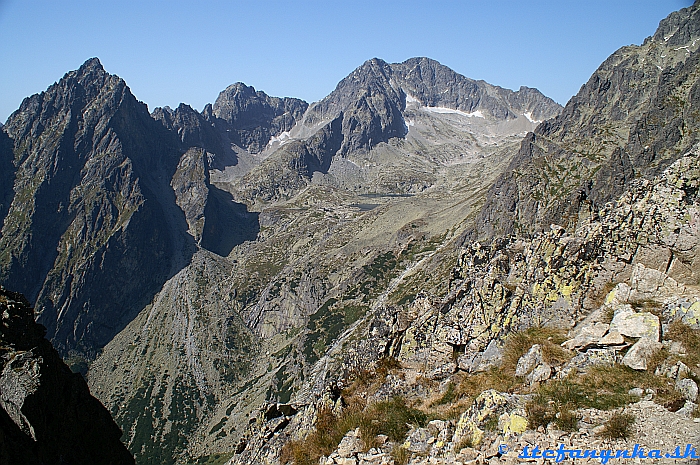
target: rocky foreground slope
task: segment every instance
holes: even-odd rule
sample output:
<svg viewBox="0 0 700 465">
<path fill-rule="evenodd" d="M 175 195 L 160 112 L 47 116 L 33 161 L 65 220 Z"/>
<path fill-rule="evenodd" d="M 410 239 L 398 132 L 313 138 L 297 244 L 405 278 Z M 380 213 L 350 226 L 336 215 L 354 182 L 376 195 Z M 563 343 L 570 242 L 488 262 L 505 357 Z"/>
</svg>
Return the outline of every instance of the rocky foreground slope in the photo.
<svg viewBox="0 0 700 465">
<path fill-rule="evenodd" d="M 91 395 L 82 376 L 71 372 L 45 337 L 46 329 L 35 322 L 33 310 L 23 295 L 0 288 L 0 354 L 1 358 L 0 385 L 0 463 L 5 464 L 102 464 L 107 465 L 134 464 L 134 458 L 120 441 L 121 432 L 103 405 Z"/>
<path fill-rule="evenodd" d="M 700 249 L 700 148 L 696 147 L 652 180 L 637 180 L 615 203 L 596 213 L 571 233 L 556 225 L 530 239 L 504 238 L 486 246 L 476 241 L 465 248 L 452 274 L 451 291 L 444 298 L 419 297 L 408 308 L 386 308 L 367 319 L 330 351 L 316 373 L 316 382 L 286 405 L 272 404 L 262 409 L 229 463 L 315 463 L 320 458 L 326 464 L 451 463 L 521 463 L 529 448 L 599 450 L 633 450 L 635 445 L 673 455 L 678 445 L 683 463 L 695 463 L 700 437 L 698 383 L 700 379 L 700 292 L 697 254 Z M 687 267 L 672 267 L 675 258 L 686 263 Z"/>
</svg>

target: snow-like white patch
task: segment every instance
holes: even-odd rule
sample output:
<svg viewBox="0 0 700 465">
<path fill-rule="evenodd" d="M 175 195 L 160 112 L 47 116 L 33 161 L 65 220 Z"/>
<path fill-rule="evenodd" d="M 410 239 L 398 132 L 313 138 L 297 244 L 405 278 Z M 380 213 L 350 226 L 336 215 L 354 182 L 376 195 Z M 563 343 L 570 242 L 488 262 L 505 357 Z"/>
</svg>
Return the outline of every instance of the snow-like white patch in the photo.
<svg viewBox="0 0 700 465">
<path fill-rule="evenodd" d="M 538 124 L 542 122 L 541 120 L 537 120 L 533 119 L 532 114 L 531 112 L 526 112 L 522 115 L 524 116 L 532 123 Z"/>
<path fill-rule="evenodd" d="M 463 116 L 470 117 L 475 117 L 484 118 L 483 113 L 479 110 L 469 113 L 454 109 L 443 107 L 425 107 L 425 111 L 426 110 L 433 113 L 448 114 L 457 114 Z"/>
<path fill-rule="evenodd" d="M 405 119 L 405 123 L 407 127 L 407 128 L 411 128 L 410 127 L 415 125 L 415 124 L 414 120 L 407 119 L 406 121 Z"/>
<path fill-rule="evenodd" d="M 694 48 L 696 44 L 698 39 L 694 39 L 692 43 L 688 45 L 677 47 L 679 48 L 674 48 L 674 51 L 684 50 L 688 53 L 689 53 L 691 48 Z"/>
<path fill-rule="evenodd" d="M 418 99 L 407 93 L 406 96 L 406 102 L 407 104 L 412 103 L 416 103 L 420 104 L 420 102 Z"/>
<path fill-rule="evenodd" d="M 273 143 L 278 142 L 282 145 L 290 141 L 290 135 L 289 131 L 286 131 L 281 133 L 277 136 L 273 136 L 268 143 L 268 145 L 272 145 Z"/>
</svg>

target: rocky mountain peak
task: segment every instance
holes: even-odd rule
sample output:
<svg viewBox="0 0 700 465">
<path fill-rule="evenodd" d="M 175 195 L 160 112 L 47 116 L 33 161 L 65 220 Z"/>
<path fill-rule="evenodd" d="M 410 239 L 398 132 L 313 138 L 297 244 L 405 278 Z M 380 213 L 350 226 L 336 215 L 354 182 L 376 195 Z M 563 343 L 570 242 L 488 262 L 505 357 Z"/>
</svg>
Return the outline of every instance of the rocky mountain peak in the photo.
<svg viewBox="0 0 700 465">
<path fill-rule="evenodd" d="M 287 102 L 283 99 L 268 96 L 264 91 L 256 91 L 253 86 L 248 86 L 240 81 L 229 86 L 221 92 L 213 105 L 213 112 L 216 117 L 226 121 L 235 128 L 241 129 L 257 127 L 255 125 L 269 125 L 271 120 L 275 117 L 286 111 L 285 105 Z"/>
<path fill-rule="evenodd" d="M 90 357 L 98 347 L 109 341 L 145 302 L 134 302 L 134 295 L 147 301 L 171 269 L 175 242 L 184 241 L 177 231 L 187 231 L 186 223 L 173 214 L 163 214 L 175 204 L 167 197 L 174 196 L 165 178 L 178 162 L 176 140 L 149 116 L 145 103 L 138 102 L 122 79 L 105 71 L 98 59 L 90 59 L 78 70 L 68 73 L 44 92 L 28 97 L 10 117 L 5 128 L 10 148 L 2 151 L 2 159 L 12 155 L 13 187 L 12 193 L 0 193 L 10 205 L 0 211 L 5 217 L 0 244 L 0 282 L 25 294 L 36 304 L 40 319 L 56 347 L 65 353 L 70 349 Z M 147 262 L 155 266 L 140 279 L 134 279 L 134 267 Z M 142 243 L 144 234 L 131 232 L 137 230 L 154 239 L 155 246 Z M 133 262 L 124 259 L 130 252 L 141 258 Z M 133 293 L 111 283 L 126 283 Z M 94 326 L 94 322 L 103 318 L 107 325 Z M 108 271 L 103 265 L 110 262 L 114 269 Z M 91 315 L 84 320 L 78 314 Z"/>
<path fill-rule="evenodd" d="M 323 122 L 327 122 L 337 117 L 341 112 L 352 113 L 364 107 L 369 110 L 388 111 L 392 115 L 379 115 L 382 120 L 388 118 L 389 120 L 400 119 L 400 112 L 403 105 L 401 91 L 391 84 L 392 69 L 390 65 L 378 58 L 373 58 L 364 63 L 339 82 L 334 91 L 326 97 L 312 106 L 304 117 L 304 125 L 313 126 Z M 386 126 L 386 122 L 382 122 L 382 126 Z M 400 130 L 396 135 L 402 135 Z"/>
<path fill-rule="evenodd" d="M 291 129 L 306 111 L 308 104 L 302 100 L 288 97 L 283 98 L 271 97 L 262 91 L 256 91 L 254 87 L 238 82 L 229 86 L 221 92 L 211 108 L 207 106 L 203 112 L 214 124 L 227 133 L 231 142 L 255 154 L 264 150 L 271 138 Z"/>
<path fill-rule="evenodd" d="M 698 142 L 700 96 L 697 70 L 700 65 L 700 4 L 696 2 L 693 6 L 674 13 L 660 23 L 657 33 L 641 45 L 623 47 L 606 59 L 557 117 L 545 122 L 523 141 L 517 155 L 508 169 L 490 190 L 486 204 L 477 223 L 483 234 L 520 232 L 528 234 L 546 229 L 553 223 L 573 227 L 592 210 L 614 199 L 637 177 L 649 178 L 658 174 Z"/>
<path fill-rule="evenodd" d="M 136 101 L 123 79 L 119 77 L 106 72 L 97 58 L 90 58 L 77 70 L 66 73 L 61 80 L 53 84 L 45 91 L 25 98 L 18 110 L 13 113 L 7 120 L 5 129 L 10 137 L 17 138 L 27 137 L 27 133 L 17 132 L 22 129 L 31 131 L 32 138 L 38 137 L 47 125 L 48 120 L 55 118 L 64 118 L 68 115 L 76 119 L 94 116 L 101 111 L 96 108 L 101 105 L 110 106 L 113 112 L 120 105 L 125 97 Z M 88 106 L 95 110 L 85 113 L 77 112 Z"/>
<path fill-rule="evenodd" d="M 113 77 L 121 81 L 117 76 L 113 76 L 106 72 L 99 59 L 95 57 L 87 60 L 76 70 L 67 73 L 59 83 L 59 86 L 62 82 L 65 84 L 78 84 L 85 87 L 92 88 L 98 88 L 103 84 L 105 79 Z"/>
<path fill-rule="evenodd" d="M 217 117 L 221 118 L 231 123 L 235 123 L 238 115 L 247 111 L 252 113 L 255 110 L 259 110 L 263 108 L 268 99 L 266 94 L 261 91 L 256 91 L 253 86 L 248 86 L 241 82 L 237 82 L 229 86 L 221 92 L 215 102 L 213 107 Z"/>
<path fill-rule="evenodd" d="M 378 82 L 384 82 L 390 78 L 392 72 L 390 64 L 383 60 L 375 57 L 364 62 L 361 66 L 356 69 L 348 76 L 340 82 L 336 88 L 343 88 L 347 81 L 370 84 Z"/>
<path fill-rule="evenodd" d="M 181 144 L 181 150 L 186 150 L 191 147 L 205 148 L 216 153 L 221 153 L 224 151 L 221 138 L 219 134 L 205 115 L 198 112 L 185 103 L 180 103 L 178 107 L 174 110 L 167 106 L 162 108 L 158 107 L 154 109 L 151 115 L 155 120 L 160 121 L 165 128 L 177 134 Z"/>
<path fill-rule="evenodd" d="M 231 85 L 221 92 L 212 107 L 211 112 L 229 136 L 232 142 L 252 153 L 257 153 L 263 150 L 271 138 L 291 129 L 301 117 L 308 107 L 307 103 L 300 99 L 271 97 L 262 91 L 256 91 L 254 87 L 238 82 Z"/>
<path fill-rule="evenodd" d="M 102 64 L 98 57 L 93 57 L 86 60 L 79 68 L 76 72 L 78 76 L 85 75 L 92 73 L 106 73 Z"/>
<path fill-rule="evenodd" d="M 368 84 L 384 77 L 391 73 L 390 66 L 387 62 L 380 58 L 376 57 L 367 60 L 355 69 L 337 84 L 335 90 L 346 89 L 350 83 L 355 82 L 365 83 Z M 331 94 L 324 99 L 327 99 Z"/>
<path fill-rule="evenodd" d="M 647 39 L 647 41 L 651 40 L 662 43 L 667 42 L 669 45 L 680 46 L 687 44 L 692 38 L 696 38 L 700 36 L 700 18 L 698 17 L 700 10 L 700 3 L 696 0 L 693 6 L 682 9 L 672 13 L 666 18 L 661 21 L 656 32 L 652 37 Z"/>
<path fill-rule="evenodd" d="M 389 64 L 378 58 L 368 60 L 340 82 L 332 93 L 318 103 L 314 104 L 304 119 L 304 123 L 311 126 L 321 121 L 328 121 L 353 105 L 364 96 L 376 96 L 380 94 L 401 112 L 405 107 L 407 100 L 417 100 L 422 106 L 447 108 L 471 113 L 477 110 L 497 120 L 514 119 L 526 113 L 530 119 L 542 121 L 557 115 L 561 108 L 557 103 L 541 94 L 538 90 L 524 87 L 516 92 L 489 84 L 484 81 L 476 81 L 463 76 L 433 59 L 422 57 L 414 57 L 401 63 Z"/>
<path fill-rule="evenodd" d="M 434 60 L 423 57 L 416 57 L 391 66 L 399 77 L 404 91 L 423 105 L 430 107 L 445 107 L 470 113 L 478 110 L 490 117 L 500 120 L 514 119 L 528 112 L 528 119 L 541 121 L 553 117 L 560 111 L 561 107 L 555 102 L 541 94 L 538 90 L 523 87 L 516 92 L 483 82 L 467 78 Z"/>
</svg>

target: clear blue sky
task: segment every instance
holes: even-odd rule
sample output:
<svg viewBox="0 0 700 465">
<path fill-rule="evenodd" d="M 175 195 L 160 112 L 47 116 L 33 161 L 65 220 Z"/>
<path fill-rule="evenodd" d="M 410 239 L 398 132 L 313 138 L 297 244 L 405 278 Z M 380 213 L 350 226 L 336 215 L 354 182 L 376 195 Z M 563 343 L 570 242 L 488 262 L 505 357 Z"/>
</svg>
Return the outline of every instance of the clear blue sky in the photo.
<svg viewBox="0 0 700 465">
<path fill-rule="evenodd" d="M 24 97 L 41 91 L 91 57 L 98 56 L 107 70 L 124 78 L 136 96 L 152 108 L 185 102 L 200 110 L 231 82 L 242 81 L 275 96 L 293 96 L 313 102 L 333 91 L 338 81 L 372 56 L 394 63 L 415 56 L 428 56 L 469 77 L 516 90 L 520 85 L 535 87 L 564 105 L 605 58 L 622 45 L 639 44 L 655 31 L 659 21 L 673 11 L 692 4 L 691 0 L 428 1 L 335 0 L 313 1 L 202 1 L 0 0 L 0 122 L 18 107 Z"/>
</svg>

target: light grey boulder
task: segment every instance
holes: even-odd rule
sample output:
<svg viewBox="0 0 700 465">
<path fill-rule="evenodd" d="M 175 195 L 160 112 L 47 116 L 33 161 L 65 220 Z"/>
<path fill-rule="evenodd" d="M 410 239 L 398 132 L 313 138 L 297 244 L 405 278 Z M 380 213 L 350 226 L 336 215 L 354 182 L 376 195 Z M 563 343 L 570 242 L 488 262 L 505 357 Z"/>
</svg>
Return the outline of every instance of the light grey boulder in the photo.
<svg viewBox="0 0 700 465">
<path fill-rule="evenodd" d="M 457 364 L 453 362 L 449 362 L 451 363 L 446 363 L 439 366 L 429 372 L 428 375 L 429 378 L 435 380 L 442 380 L 450 376 L 457 371 Z"/>
<path fill-rule="evenodd" d="M 667 347 L 671 355 L 686 355 L 687 351 L 681 342 L 677 341 L 664 341 L 664 347 Z"/>
<path fill-rule="evenodd" d="M 662 347 L 662 344 L 657 341 L 647 337 L 642 337 L 634 344 L 623 358 L 621 363 L 635 370 L 647 370 L 647 360 L 654 352 Z"/>
<path fill-rule="evenodd" d="M 475 368 L 475 372 L 485 371 L 489 369 L 490 367 L 498 365 L 502 359 L 503 351 L 501 347 L 499 347 L 495 340 L 492 340 L 487 346 L 483 353 L 481 358 L 478 364 Z"/>
<path fill-rule="evenodd" d="M 647 268 L 640 264 L 636 264 L 631 279 L 631 287 L 639 293 L 648 294 L 653 294 L 657 292 L 659 288 L 663 287 L 667 277 L 663 272 L 651 268 Z"/>
<path fill-rule="evenodd" d="M 343 438 L 338 446 L 337 450 L 338 456 L 345 458 L 349 458 L 356 454 L 362 450 L 363 444 L 360 435 L 359 428 L 349 431 Z"/>
<path fill-rule="evenodd" d="M 679 361 L 674 363 L 674 361 L 670 358 L 665 360 L 659 365 L 655 371 L 655 376 L 664 376 L 668 378 L 675 379 L 681 378 L 691 371 L 683 362 Z"/>
<path fill-rule="evenodd" d="M 659 342 L 660 326 L 659 318 L 654 314 L 647 312 L 635 312 L 630 305 L 626 304 L 616 310 L 615 315 L 610 325 L 610 332 L 615 331 L 625 336 L 637 338 L 647 338 Z"/>
<path fill-rule="evenodd" d="M 693 402 L 687 400 L 682 408 L 680 409 L 676 412 L 677 414 L 685 417 L 692 418 L 694 412 L 697 407 L 697 404 Z"/>
<path fill-rule="evenodd" d="M 574 357 L 562 367 L 561 371 L 556 375 L 559 377 L 566 377 L 569 373 L 579 371 L 584 372 L 589 368 L 593 366 L 613 366 L 618 359 L 618 357 L 614 349 L 608 348 L 602 349 L 591 349 Z"/>
<path fill-rule="evenodd" d="M 501 362 L 503 351 L 493 339 L 483 352 L 478 352 L 474 354 L 468 354 L 460 355 L 457 361 L 458 369 L 473 373 L 486 371 L 492 367 L 497 365 Z"/>
<path fill-rule="evenodd" d="M 530 374 L 526 378 L 530 385 L 548 380 L 552 375 L 552 369 L 549 364 L 543 363 L 534 368 Z"/>
<path fill-rule="evenodd" d="M 424 453 L 428 451 L 431 447 L 432 442 L 434 441 L 434 437 L 428 428 L 418 428 L 411 432 L 408 436 L 406 442 L 408 445 L 407 449 L 411 452 L 418 453 Z"/>
<path fill-rule="evenodd" d="M 607 295 L 605 301 L 605 306 L 615 308 L 627 303 L 628 303 L 630 297 L 631 289 L 626 283 L 618 283 Z"/>
<path fill-rule="evenodd" d="M 519 359 L 516 368 L 515 376 L 525 376 L 530 373 L 533 369 L 544 362 L 541 346 L 539 344 L 535 344 L 530 348 L 528 352 Z"/>
<path fill-rule="evenodd" d="M 609 332 L 598 341 L 598 345 L 605 346 L 615 346 L 624 345 L 625 343 L 624 338 L 618 331 L 614 330 Z"/>
<path fill-rule="evenodd" d="M 687 378 L 679 379 L 675 382 L 675 387 L 677 391 L 682 394 L 685 399 L 694 402 L 698 399 L 698 387 L 694 380 Z"/>
<path fill-rule="evenodd" d="M 583 326 L 580 330 L 576 331 L 576 336 L 562 343 L 562 347 L 570 350 L 577 349 L 583 349 L 592 347 L 598 344 L 600 339 L 605 335 L 608 330 L 610 325 L 605 323 L 598 322 L 591 325 Z"/>
</svg>

